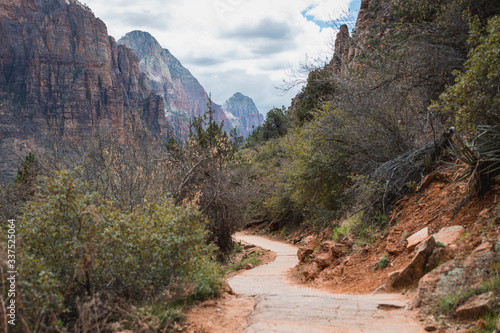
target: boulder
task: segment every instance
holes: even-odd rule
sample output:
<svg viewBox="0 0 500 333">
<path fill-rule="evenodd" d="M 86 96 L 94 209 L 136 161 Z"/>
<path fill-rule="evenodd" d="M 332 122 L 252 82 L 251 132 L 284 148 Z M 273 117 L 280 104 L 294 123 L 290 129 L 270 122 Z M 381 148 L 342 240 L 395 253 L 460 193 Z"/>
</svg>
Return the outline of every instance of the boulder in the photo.
<svg viewBox="0 0 500 333">
<path fill-rule="evenodd" d="M 297 252 L 297 256 L 300 262 L 305 262 L 310 256 L 314 251 L 314 245 L 311 243 L 308 244 L 300 247 L 299 248 Z"/>
<path fill-rule="evenodd" d="M 408 237 L 407 240 L 408 241 L 407 248 L 410 252 L 411 251 L 419 244 L 429 237 L 429 231 L 428 227 L 426 227 Z"/>
<path fill-rule="evenodd" d="M 439 247 L 440 248 L 435 248 L 431 255 L 429 256 L 424 270 L 428 272 L 437 267 L 441 264 L 450 260 L 454 257 L 453 252 L 451 249 Z"/>
<path fill-rule="evenodd" d="M 306 267 L 306 268 L 302 273 L 306 279 L 307 280 L 311 280 L 316 278 L 320 274 L 321 270 L 320 266 L 315 262 L 312 262 L 311 264 Z"/>
<path fill-rule="evenodd" d="M 439 232 L 433 235 L 433 238 L 434 236 L 436 242 L 439 242 L 447 246 L 453 243 L 457 240 L 464 234 L 465 230 L 462 226 L 449 226 L 451 227 L 446 227 L 442 228 Z"/>
<path fill-rule="evenodd" d="M 439 266 L 420 279 L 416 296 L 413 304 L 418 307 L 427 305 L 432 306 L 439 299 L 443 296 L 458 292 L 456 290 L 466 290 L 475 286 L 496 276 L 497 272 L 493 264 L 500 262 L 500 254 L 493 252 L 478 252 L 467 257 L 457 258 Z"/>
<path fill-rule="evenodd" d="M 434 238 L 431 236 L 417 247 L 415 256 L 408 266 L 401 270 L 390 273 L 388 277 L 386 285 L 387 285 L 388 289 L 395 289 L 411 285 L 414 282 L 420 278 L 424 275 L 424 269 L 426 265 L 428 259 L 434 250 L 435 244 Z"/>
<path fill-rule="evenodd" d="M 314 257 L 314 262 L 316 263 L 323 269 L 333 264 L 334 262 L 334 257 L 331 252 L 330 251 L 328 252 L 321 253 Z"/>
<path fill-rule="evenodd" d="M 465 320 L 476 319 L 489 311 L 494 295 L 492 291 L 486 293 L 474 296 L 470 298 L 461 306 L 456 310 L 456 314 L 458 319 Z"/>
</svg>

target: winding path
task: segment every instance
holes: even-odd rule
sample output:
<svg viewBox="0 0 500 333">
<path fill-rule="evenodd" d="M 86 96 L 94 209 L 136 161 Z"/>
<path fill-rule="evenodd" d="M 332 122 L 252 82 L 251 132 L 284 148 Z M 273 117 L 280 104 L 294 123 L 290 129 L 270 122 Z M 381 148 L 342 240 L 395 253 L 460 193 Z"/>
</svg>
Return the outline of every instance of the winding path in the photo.
<svg viewBox="0 0 500 333">
<path fill-rule="evenodd" d="M 321 290 L 294 285 L 285 278 L 286 272 L 297 264 L 297 247 L 257 236 L 236 234 L 235 239 L 250 243 L 275 252 L 277 256 L 275 261 L 255 268 L 233 277 L 228 281 L 233 291 L 242 296 L 255 296 L 255 305 L 254 309 L 247 318 L 247 325 L 243 331 L 249 333 L 256 332 L 311 333 L 328 332 L 395 332 L 399 333 L 408 332 L 425 332 L 419 323 L 411 317 L 410 312 L 403 309 L 408 300 L 397 294 L 343 295 L 331 294 Z M 380 304 L 389 305 L 390 311 L 378 309 Z"/>
</svg>

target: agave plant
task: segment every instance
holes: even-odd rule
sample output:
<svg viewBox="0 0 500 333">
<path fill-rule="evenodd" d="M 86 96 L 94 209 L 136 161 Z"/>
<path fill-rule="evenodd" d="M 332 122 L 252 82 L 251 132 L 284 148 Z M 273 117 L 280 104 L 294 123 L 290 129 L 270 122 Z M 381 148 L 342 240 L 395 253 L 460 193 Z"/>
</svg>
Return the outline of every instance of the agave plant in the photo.
<svg viewBox="0 0 500 333">
<path fill-rule="evenodd" d="M 471 140 L 463 139 L 456 132 L 457 142 L 453 142 L 450 146 L 451 151 L 460 162 L 461 160 L 462 164 L 452 164 L 462 169 L 461 174 L 457 181 L 467 180 L 467 189 L 470 195 L 474 196 L 485 193 L 492 186 L 494 182 L 500 180 L 500 122 L 493 125 L 487 125 L 479 126 L 478 129 L 480 134 Z"/>
<path fill-rule="evenodd" d="M 479 149 L 483 156 L 484 154 L 484 158 L 489 164 L 487 173 L 489 173 L 492 179 L 496 181 L 500 181 L 500 121 L 493 126 L 480 126 L 479 128 L 482 132 L 482 138 L 479 144 Z"/>
</svg>

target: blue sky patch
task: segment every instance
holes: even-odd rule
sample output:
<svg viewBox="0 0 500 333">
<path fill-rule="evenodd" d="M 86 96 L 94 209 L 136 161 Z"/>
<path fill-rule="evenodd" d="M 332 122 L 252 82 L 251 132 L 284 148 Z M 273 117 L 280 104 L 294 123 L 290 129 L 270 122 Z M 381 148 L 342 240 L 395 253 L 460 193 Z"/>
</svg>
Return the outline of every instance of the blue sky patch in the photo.
<svg viewBox="0 0 500 333">
<path fill-rule="evenodd" d="M 301 15 L 309 21 L 314 23 L 322 29 L 331 27 L 335 28 L 343 24 L 346 24 L 351 32 L 354 28 L 357 17 L 361 3 L 361 0 L 352 0 L 349 4 L 349 8 L 347 13 L 339 18 L 332 21 L 327 21 L 319 20 L 315 19 L 313 15 L 308 15 L 307 12 L 311 10 L 315 6 L 310 6 L 301 12 Z"/>
</svg>

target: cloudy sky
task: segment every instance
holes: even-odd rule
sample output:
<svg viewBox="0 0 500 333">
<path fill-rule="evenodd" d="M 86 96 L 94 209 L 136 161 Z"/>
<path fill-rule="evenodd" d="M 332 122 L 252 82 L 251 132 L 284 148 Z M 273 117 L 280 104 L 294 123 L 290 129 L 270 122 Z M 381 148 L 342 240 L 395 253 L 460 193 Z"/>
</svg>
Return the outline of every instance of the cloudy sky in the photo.
<svg viewBox="0 0 500 333">
<path fill-rule="evenodd" d="M 355 19 L 361 0 L 140 0 L 81 0 L 91 8 L 97 17 L 101 18 L 107 26 L 109 34 L 118 39 L 128 32 L 134 30 L 142 30 L 151 33 L 163 47 L 168 49 L 200 82 L 207 92 L 211 92 L 214 102 L 221 104 L 238 91 L 252 98 L 256 104 L 260 112 L 264 114 L 273 107 L 289 106 L 291 98 L 298 92 L 300 86 L 295 87 L 285 94 L 275 87 L 283 87 L 283 80 L 288 82 L 295 79 L 293 73 L 302 63 L 318 61 L 323 64 L 332 58 L 332 43 L 336 32 L 335 27 L 344 20 L 348 11 Z"/>
</svg>

